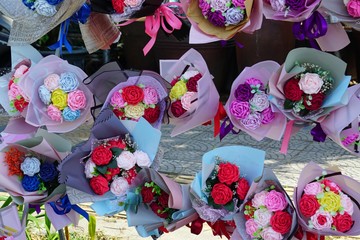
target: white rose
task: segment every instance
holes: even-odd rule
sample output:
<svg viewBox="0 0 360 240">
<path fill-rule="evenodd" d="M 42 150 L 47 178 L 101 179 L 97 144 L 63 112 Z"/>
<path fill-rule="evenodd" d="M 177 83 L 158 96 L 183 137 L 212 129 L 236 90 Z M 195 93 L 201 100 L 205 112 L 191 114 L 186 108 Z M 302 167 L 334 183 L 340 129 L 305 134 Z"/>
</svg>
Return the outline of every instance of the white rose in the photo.
<svg viewBox="0 0 360 240">
<path fill-rule="evenodd" d="M 33 176 L 40 171 L 40 166 L 41 164 L 39 160 L 35 157 L 26 157 L 24 161 L 22 162 L 20 167 L 22 171 L 25 175 L 32 176 Z"/>
<path fill-rule="evenodd" d="M 256 210 L 254 213 L 254 219 L 256 223 L 262 227 L 265 227 L 270 224 L 270 220 L 273 214 L 274 213 L 270 211 L 265 208 L 263 208 Z"/>
<path fill-rule="evenodd" d="M 136 105 L 129 105 L 125 106 L 124 110 L 126 118 L 136 119 L 136 120 L 143 116 L 144 114 L 145 109 L 144 104 L 140 103 Z"/>
<path fill-rule="evenodd" d="M 298 84 L 299 84 L 300 89 L 306 93 L 307 94 L 315 94 L 319 92 L 320 91 L 323 84 L 323 81 L 318 74 L 312 73 L 307 73 L 302 75 Z"/>
<path fill-rule="evenodd" d="M 260 234 L 263 239 L 275 240 L 279 240 L 283 239 L 283 236 L 279 233 L 275 231 L 274 230 L 273 228 L 269 227 L 268 228 L 264 228 Z"/>
<path fill-rule="evenodd" d="M 94 177 L 93 173 L 94 173 L 96 168 L 96 164 L 90 159 L 86 162 L 85 167 L 85 171 L 84 171 L 87 178 L 91 178 Z"/>
<path fill-rule="evenodd" d="M 151 163 L 151 161 L 147 153 L 146 153 L 142 151 L 136 150 L 133 155 L 134 155 L 134 156 L 136 160 L 137 165 L 140 167 L 150 167 Z"/>
<path fill-rule="evenodd" d="M 117 196 L 121 196 L 125 195 L 127 190 L 129 189 L 129 185 L 126 179 L 122 177 L 118 177 L 120 178 L 117 178 L 111 183 L 110 190 L 113 194 Z"/>
<path fill-rule="evenodd" d="M 265 199 L 268 194 L 268 192 L 266 191 L 262 191 L 262 192 L 255 194 L 252 200 L 252 206 L 256 208 L 260 208 L 260 206 L 265 206 Z"/>
<path fill-rule="evenodd" d="M 136 159 L 133 153 L 132 153 L 128 151 L 124 151 L 116 158 L 118 167 L 125 170 L 129 170 L 134 167 L 136 163 Z"/>
</svg>

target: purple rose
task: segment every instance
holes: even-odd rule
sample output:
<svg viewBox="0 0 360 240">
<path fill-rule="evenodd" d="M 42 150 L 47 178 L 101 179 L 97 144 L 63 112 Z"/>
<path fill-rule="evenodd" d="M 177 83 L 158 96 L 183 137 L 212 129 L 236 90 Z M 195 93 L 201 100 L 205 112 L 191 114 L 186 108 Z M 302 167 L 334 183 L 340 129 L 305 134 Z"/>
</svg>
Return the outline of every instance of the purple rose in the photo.
<svg viewBox="0 0 360 240">
<path fill-rule="evenodd" d="M 252 130 L 254 130 L 260 127 L 262 121 L 261 116 L 261 114 L 257 112 L 255 112 L 250 114 L 246 117 L 247 118 L 241 120 L 241 122 L 245 128 Z"/>
<path fill-rule="evenodd" d="M 260 123 L 264 124 L 267 124 L 273 121 L 275 117 L 275 115 L 273 111 L 272 112 L 271 107 L 266 108 L 262 113 L 261 111 L 262 118 L 262 122 Z"/>
<path fill-rule="evenodd" d="M 245 83 L 249 84 L 251 86 L 259 86 L 257 87 L 261 90 L 264 90 L 264 85 L 262 81 L 258 79 L 254 78 L 249 78 L 247 79 L 246 79 Z"/>
<path fill-rule="evenodd" d="M 215 11 L 213 12 L 209 11 L 207 15 L 207 18 L 210 22 L 211 23 L 216 26 L 221 27 L 225 26 L 225 17 L 221 14 L 223 13 L 219 11 Z"/>
<path fill-rule="evenodd" d="M 299 12 L 305 9 L 305 0 L 286 0 L 286 6 L 287 6 L 291 9 L 289 10 L 295 11 L 299 11 Z"/>
<path fill-rule="evenodd" d="M 250 104 L 247 102 L 242 102 L 235 100 L 230 104 L 230 112 L 235 118 L 239 119 L 243 119 L 247 117 L 250 113 Z"/>
<path fill-rule="evenodd" d="M 206 16 L 207 16 L 209 11 L 210 11 L 211 7 L 209 3 L 205 0 L 199 0 L 199 7 L 201 10 L 203 15 Z"/>
<path fill-rule="evenodd" d="M 250 92 L 252 91 L 252 89 L 250 85 L 246 83 L 244 84 L 240 84 L 235 91 L 234 96 L 235 94 L 235 98 L 239 101 L 243 101 L 247 102 L 248 101 L 252 98 L 254 94 Z"/>
<path fill-rule="evenodd" d="M 233 5 L 236 7 L 240 7 L 241 9 L 245 9 L 245 0 L 232 0 Z"/>
</svg>

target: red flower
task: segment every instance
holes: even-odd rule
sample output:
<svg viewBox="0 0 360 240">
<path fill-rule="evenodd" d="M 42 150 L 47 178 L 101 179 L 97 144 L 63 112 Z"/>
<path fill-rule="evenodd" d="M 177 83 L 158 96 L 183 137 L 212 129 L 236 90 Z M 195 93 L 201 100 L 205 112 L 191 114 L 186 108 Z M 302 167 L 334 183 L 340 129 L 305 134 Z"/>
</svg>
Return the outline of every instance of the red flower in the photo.
<svg viewBox="0 0 360 240">
<path fill-rule="evenodd" d="M 124 172 L 123 171 L 123 176 L 127 181 L 130 185 L 134 179 L 137 175 L 137 172 L 135 168 L 136 167 L 132 168 L 131 169 Z"/>
<path fill-rule="evenodd" d="M 181 101 L 179 100 L 176 101 L 171 104 L 171 110 L 172 114 L 176 117 L 179 117 L 185 113 L 186 111 L 182 106 Z"/>
<path fill-rule="evenodd" d="M 157 198 L 159 199 L 157 199 L 160 205 L 166 208 L 167 206 L 168 208 L 169 194 L 165 193 L 167 192 L 161 191 L 161 195 Z"/>
<path fill-rule="evenodd" d="M 17 111 L 21 112 L 27 107 L 29 103 L 26 101 L 25 100 L 22 96 L 20 99 L 15 99 L 14 102 L 14 106 Z"/>
<path fill-rule="evenodd" d="M 120 169 L 118 168 L 109 168 L 108 167 L 107 172 L 105 175 L 105 179 L 106 177 L 107 181 L 111 181 L 113 177 L 119 174 L 120 173 Z"/>
<path fill-rule="evenodd" d="M 245 208 L 247 212 L 248 213 L 244 214 L 246 220 L 248 220 L 252 218 L 253 218 L 255 210 L 257 210 L 252 206 L 252 202 L 251 200 L 249 201 L 245 204 Z"/>
<path fill-rule="evenodd" d="M 108 181 L 103 176 L 99 175 L 99 176 L 94 177 L 90 179 L 90 186 L 94 192 L 94 193 L 98 195 L 102 195 L 109 191 Z"/>
<path fill-rule="evenodd" d="M 271 217 L 270 222 L 271 227 L 275 230 L 273 231 L 275 231 L 282 234 L 285 234 L 289 232 L 291 227 L 292 222 L 292 218 L 290 214 L 288 212 L 278 211 Z"/>
<path fill-rule="evenodd" d="M 301 198 L 299 202 L 299 209 L 302 214 L 306 217 L 310 217 L 314 215 L 316 211 L 320 208 L 320 205 L 314 195 L 308 195 L 304 194 Z"/>
<path fill-rule="evenodd" d="M 154 196 L 154 193 L 152 192 L 153 188 L 151 187 L 144 187 L 146 186 L 142 187 L 141 191 L 141 195 L 144 203 L 149 203 L 153 200 Z"/>
<path fill-rule="evenodd" d="M 337 194 L 339 194 L 339 191 L 341 191 L 340 187 L 337 184 L 330 180 L 326 179 L 325 179 L 320 183 L 325 185 L 325 189 L 327 186 L 330 190 L 331 191 Z"/>
<path fill-rule="evenodd" d="M 221 205 L 225 205 L 232 200 L 233 194 L 230 188 L 224 184 L 222 183 L 218 183 L 214 185 L 211 192 L 211 196 L 213 199 L 215 204 Z"/>
<path fill-rule="evenodd" d="M 248 181 L 244 178 L 240 178 L 238 182 L 238 186 L 236 190 L 238 196 L 240 200 L 244 200 L 246 196 L 246 194 L 247 194 L 250 187 Z"/>
<path fill-rule="evenodd" d="M 25 157 L 25 153 L 20 151 L 17 149 L 11 146 L 7 152 L 5 152 L 5 159 L 4 157 L 5 162 L 8 167 L 8 175 L 10 176 L 15 175 L 19 176 L 23 176 L 23 173 L 21 169 L 21 164 L 23 160 Z"/>
<path fill-rule="evenodd" d="M 180 80 L 180 76 L 179 76 L 175 78 L 171 81 L 171 86 L 173 86 Z"/>
<path fill-rule="evenodd" d="M 99 166 L 108 164 L 111 161 L 112 157 L 112 153 L 110 149 L 102 145 L 97 147 L 93 150 L 93 151 L 91 156 L 92 160 L 95 164 Z"/>
<path fill-rule="evenodd" d="M 124 5 L 124 0 L 112 0 L 112 4 L 114 9 L 117 13 L 122 13 L 124 12 L 124 8 L 125 4 Z"/>
<path fill-rule="evenodd" d="M 143 117 L 150 123 L 152 124 L 153 123 L 157 121 L 160 115 L 160 110 L 159 106 L 156 105 L 155 108 L 150 108 L 150 107 L 146 109 L 145 109 Z"/>
<path fill-rule="evenodd" d="M 122 96 L 123 98 L 128 104 L 135 105 L 141 102 L 144 98 L 144 94 L 142 88 L 138 87 L 139 86 L 131 85 L 133 86 L 129 86 L 122 89 Z"/>
<path fill-rule="evenodd" d="M 287 100 L 288 99 L 292 101 L 297 101 L 301 100 L 303 93 L 303 92 L 300 88 L 298 84 L 299 81 L 297 79 L 293 78 L 289 80 L 285 83 L 284 89 L 284 93 Z"/>
<path fill-rule="evenodd" d="M 221 183 L 224 183 L 229 185 L 239 180 L 240 173 L 239 170 L 238 166 L 235 165 L 230 163 L 220 163 L 219 165 L 219 169 L 217 177 Z"/>
<path fill-rule="evenodd" d="M 14 77 L 12 77 L 9 82 L 8 84 L 8 88 L 9 90 L 11 86 L 14 82 Z"/>
<path fill-rule="evenodd" d="M 166 218 L 170 215 L 166 212 L 164 212 L 164 208 L 156 203 L 154 202 L 150 204 L 150 207 L 155 214 L 161 218 Z"/>
<path fill-rule="evenodd" d="M 110 148 L 116 147 L 115 148 L 125 149 L 126 147 L 126 145 L 123 140 L 119 139 L 120 140 L 112 140 L 108 141 L 109 146 L 110 144 Z"/>
<path fill-rule="evenodd" d="M 124 115 L 124 112 L 118 109 L 115 109 L 114 107 L 113 112 L 117 117 L 121 119 Z"/>
<path fill-rule="evenodd" d="M 306 95 L 305 97 L 304 95 L 303 101 L 305 108 L 311 111 L 312 110 L 317 110 L 321 107 L 323 102 L 325 98 L 325 95 L 323 93 L 319 92 L 319 93 L 310 95 L 312 96 L 312 100 L 308 100 Z M 308 105 L 307 101 L 310 101 L 311 105 Z"/>
<path fill-rule="evenodd" d="M 188 91 L 194 92 L 198 92 L 197 87 L 197 83 L 201 78 L 202 76 L 199 72 L 198 74 L 190 78 L 186 84 Z"/>
<path fill-rule="evenodd" d="M 350 230 L 353 225 L 353 221 L 352 216 L 345 212 L 343 215 L 339 214 L 336 215 L 333 219 L 333 224 L 336 228 L 337 231 L 341 232 L 345 232 L 349 230 Z"/>
</svg>

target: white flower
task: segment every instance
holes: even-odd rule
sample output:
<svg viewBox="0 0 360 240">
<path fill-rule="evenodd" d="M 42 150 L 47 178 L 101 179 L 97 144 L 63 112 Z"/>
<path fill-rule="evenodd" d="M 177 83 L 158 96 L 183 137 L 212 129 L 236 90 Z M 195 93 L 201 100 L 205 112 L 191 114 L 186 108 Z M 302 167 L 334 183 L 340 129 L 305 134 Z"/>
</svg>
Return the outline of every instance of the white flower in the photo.
<svg viewBox="0 0 360 240">
<path fill-rule="evenodd" d="M 254 217 L 255 221 L 259 226 L 264 227 L 265 227 L 270 224 L 270 220 L 273 215 L 273 212 L 270 211 L 265 208 L 263 208 L 256 210 L 254 213 Z"/>
<path fill-rule="evenodd" d="M 199 74 L 199 72 L 195 70 L 190 70 L 186 72 L 182 75 L 182 77 L 183 79 L 188 80 L 192 77 L 197 76 L 195 75 Z"/>
<path fill-rule="evenodd" d="M 87 178 L 91 178 L 94 177 L 93 173 L 94 173 L 96 168 L 96 164 L 90 159 L 86 162 L 85 167 L 85 171 L 84 171 Z"/>
<path fill-rule="evenodd" d="M 110 186 L 110 190 L 114 195 L 119 196 L 125 195 L 126 191 L 129 189 L 129 185 L 126 179 L 122 177 L 118 177 L 120 178 L 117 178 L 112 182 Z"/>
<path fill-rule="evenodd" d="M 133 153 L 132 153 L 128 151 L 124 151 L 116 158 L 118 167 L 125 170 L 129 170 L 134 167 L 136 163 L 136 159 Z"/>
<path fill-rule="evenodd" d="M 24 174 L 29 176 L 33 176 L 40 171 L 40 166 L 41 164 L 39 160 L 35 157 L 26 157 L 24 161 L 22 162 L 20 167 Z"/>
<path fill-rule="evenodd" d="M 306 74 L 302 74 L 299 82 L 299 86 L 302 91 L 307 94 L 315 94 L 319 92 L 320 91 L 323 84 L 323 80 L 322 79 L 318 74 L 314 73 L 304 73 Z"/>
<path fill-rule="evenodd" d="M 141 167 L 150 167 L 151 163 L 151 161 L 147 153 L 146 153 L 142 151 L 137 150 L 134 152 L 134 156 L 136 160 L 137 165 Z"/>
</svg>

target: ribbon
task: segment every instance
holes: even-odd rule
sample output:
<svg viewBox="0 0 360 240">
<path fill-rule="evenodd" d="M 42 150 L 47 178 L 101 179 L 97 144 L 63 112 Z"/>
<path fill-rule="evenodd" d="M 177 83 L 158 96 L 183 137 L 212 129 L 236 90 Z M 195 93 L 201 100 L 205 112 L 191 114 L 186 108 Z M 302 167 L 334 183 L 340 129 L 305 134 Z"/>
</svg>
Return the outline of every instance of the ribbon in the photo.
<svg viewBox="0 0 360 240">
<path fill-rule="evenodd" d="M 280 152 L 286 155 L 287 153 L 288 147 L 292 132 L 293 124 L 294 124 L 294 120 L 291 120 L 287 122 L 285 131 L 281 147 Z"/>
<path fill-rule="evenodd" d="M 195 219 L 197 220 L 192 221 L 191 226 L 190 224 L 186 225 L 190 228 L 192 234 L 198 235 L 202 232 L 203 226 L 203 224 L 205 221 L 199 217 L 199 218 Z"/>
<path fill-rule="evenodd" d="M 29 208 L 31 208 L 35 209 L 36 213 L 39 214 L 41 212 L 40 205 L 37 205 L 29 204 Z"/>
<path fill-rule="evenodd" d="M 317 233 L 306 232 L 306 239 L 309 240 L 325 240 L 325 237 L 321 235 L 315 234 Z"/>
<path fill-rule="evenodd" d="M 234 130 L 234 126 L 230 120 L 229 117 L 226 117 L 221 125 L 220 130 L 220 142 L 231 130 L 233 134 L 237 134 L 241 131 L 240 130 L 238 131 Z"/>
<path fill-rule="evenodd" d="M 325 35 L 327 31 L 327 23 L 324 17 L 317 11 L 315 11 L 309 18 L 301 22 L 294 23 L 293 28 L 293 33 L 296 39 L 301 40 L 309 39 L 310 45 L 314 48 L 319 49 L 319 48 L 315 40 L 317 38 L 321 37 Z"/>
<path fill-rule="evenodd" d="M 51 50 L 55 50 L 58 48 L 60 48 L 60 55 L 62 55 L 62 47 L 65 46 L 65 47 L 69 53 L 72 53 L 72 48 L 66 37 L 69 27 L 70 22 L 70 18 L 68 19 L 62 23 L 61 22 L 60 31 L 60 36 L 58 41 L 54 44 L 48 47 Z"/>
<path fill-rule="evenodd" d="M 220 121 L 224 119 L 227 115 L 227 114 L 223 105 L 221 102 L 219 102 L 218 109 L 216 114 L 214 118 L 214 137 L 216 137 L 220 132 Z"/>
<path fill-rule="evenodd" d="M 312 129 L 311 130 L 311 135 L 313 136 L 313 140 L 317 142 L 324 142 L 326 138 L 327 135 L 326 134 L 323 130 L 320 124 L 321 123 L 316 123 L 316 126 Z"/>
<path fill-rule="evenodd" d="M 212 229 L 213 235 L 216 236 L 220 236 L 222 239 L 222 235 L 223 235 L 229 239 L 230 239 L 230 235 L 226 228 L 226 223 L 225 225 L 224 221 L 218 220 L 220 221 L 216 221 L 213 225 L 211 222 L 207 222 L 208 224 Z"/>
<path fill-rule="evenodd" d="M 53 209 L 55 213 L 59 215 L 63 215 L 68 213 L 72 210 L 76 211 L 78 213 L 88 220 L 89 222 L 89 214 L 84 210 L 78 206 L 76 205 L 72 205 L 69 200 L 68 195 L 65 195 L 65 196 L 61 198 L 55 202 L 49 202 L 50 205 Z"/>
<path fill-rule="evenodd" d="M 90 15 L 91 11 L 90 5 L 86 3 L 84 4 L 83 4 L 79 10 L 71 16 L 71 21 L 76 22 L 76 23 L 79 22 L 83 24 L 85 24 Z"/>
</svg>

